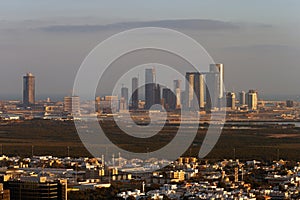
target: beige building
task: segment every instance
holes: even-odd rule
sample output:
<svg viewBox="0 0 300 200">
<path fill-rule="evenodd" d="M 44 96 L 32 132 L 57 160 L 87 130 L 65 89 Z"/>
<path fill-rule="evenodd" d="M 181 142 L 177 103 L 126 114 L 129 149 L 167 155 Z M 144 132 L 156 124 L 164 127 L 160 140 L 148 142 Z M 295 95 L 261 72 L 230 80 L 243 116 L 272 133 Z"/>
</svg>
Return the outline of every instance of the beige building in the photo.
<svg viewBox="0 0 300 200">
<path fill-rule="evenodd" d="M 248 105 L 248 109 L 251 110 L 257 110 L 258 106 L 258 92 L 255 90 L 249 90 L 249 91 L 246 96 L 247 103 Z"/>
<path fill-rule="evenodd" d="M 68 97 L 64 97 L 64 112 L 66 112 L 72 115 L 80 115 L 80 100 L 79 96 L 66 96 Z"/>
</svg>

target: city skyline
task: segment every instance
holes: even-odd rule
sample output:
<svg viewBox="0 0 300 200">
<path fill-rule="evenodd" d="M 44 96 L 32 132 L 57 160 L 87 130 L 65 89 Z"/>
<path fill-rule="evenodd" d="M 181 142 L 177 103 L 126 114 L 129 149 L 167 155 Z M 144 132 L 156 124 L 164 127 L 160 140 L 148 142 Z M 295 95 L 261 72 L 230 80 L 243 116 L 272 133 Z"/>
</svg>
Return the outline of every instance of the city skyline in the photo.
<svg viewBox="0 0 300 200">
<path fill-rule="evenodd" d="M 11 100 L 22 101 L 23 104 L 26 105 L 34 104 L 36 100 L 38 101 L 50 99 L 54 99 L 56 101 L 63 101 L 66 96 L 73 96 L 71 89 L 68 93 L 56 96 L 46 95 L 44 95 L 42 99 L 40 94 L 36 94 L 35 90 L 36 86 L 35 76 L 31 72 L 27 72 L 23 77 L 23 85 L 22 98 L 4 98 L 0 100 Z M 182 84 L 181 85 L 182 81 L 186 82 L 190 79 L 190 75 L 201 83 L 199 86 L 193 86 L 195 83 L 191 83 L 193 87 L 194 87 L 198 87 L 199 91 L 197 91 L 196 95 L 200 95 L 200 102 L 199 100 L 200 107 L 203 107 L 204 97 L 204 86 L 205 85 L 201 86 L 202 84 L 209 84 L 210 82 L 209 78 L 206 78 L 207 83 L 205 83 L 205 79 L 204 76 L 208 76 L 214 74 L 212 66 L 214 65 L 216 66 L 221 65 L 222 67 L 221 73 L 223 74 L 222 79 L 224 81 L 224 69 L 223 64 L 219 63 L 210 65 L 210 72 L 201 72 L 203 73 L 195 72 L 186 72 L 185 80 L 177 79 L 172 80 L 171 83 L 173 82 L 173 91 L 171 85 L 166 86 L 172 90 L 176 97 L 180 99 L 182 95 L 180 92 L 180 94 L 176 93 L 176 86 L 178 86 L 179 91 L 184 92 L 190 90 L 185 82 L 185 88 Z M 118 96 L 123 97 L 123 93 L 125 93 L 122 89 L 127 89 L 125 97 L 126 95 L 127 102 L 134 99 L 141 100 L 146 100 L 146 95 L 145 90 L 141 97 L 141 91 L 135 94 L 131 93 L 132 96 L 128 97 L 129 91 L 129 86 L 131 86 L 130 91 L 132 92 L 136 89 L 140 87 L 138 77 L 132 77 L 131 85 L 122 84 L 121 92 Z M 219 93 L 217 98 L 224 98 L 219 96 L 222 94 L 225 95 L 229 92 L 235 93 L 238 97 L 238 99 L 242 99 L 240 98 L 241 93 L 245 93 L 244 90 L 249 90 L 253 91 L 253 89 L 249 88 L 239 91 L 234 91 L 226 90 L 226 86 L 225 88 L 223 83 L 217 88 L 222 88 L 222 92 L 218 89 Z M 150 70 L 153 70 L 153 75 L 152 79 L 147 81 L 156 81 L 156 75 L 154 66 L 153 68 L 145 68 L 145 73 Z M 298 100 L 296 99 L 287 97 L 294 97 L 292 96 L 288 95 L 284 96 L 282 100 Z M 265 97 L 263 93 L 260 93 L 260 96 L 262 96 L 262 100 L 278 100 L 270 98 L 263 99 Z M 105 96 L 114 95 L 109 93 L 103 94 L 98 94 L 95 96 Z M 220 81 L 218 80 L 218 84 L 222 83 Z M 83 97 L 82 100 L 88 100 Z M 145 81 L 147 78 L 146 74 L 145 76 Z M 161 92 L 164 88 L 160 88 Z M 255 89 L 256 92 L 260 90 Z M 144 86 L 147 85 L 146 81 Z M 218 75 L 218 79 L 221 77 Z"/>
<path fill-rule="evenodd" d="M 247 92 L 241 91 L 237 94 L 234 92 L 225 90 L 223 81 L 225 80 L 224 71 L 224 63 L 209 64 L 209 72 L 185 72 L 185 80 L 177 79 L 173 80 L 173 90 L 166 85 L 160 85 L 160 80 L 157 80 L 156 73 L 161 73 L 155 66 L 145 68 L 145 82 L 140 84 L 137 77 L 126 77 L 131 79 L 131 92 L 129 95 L 129 88 L 123 83 L 119 92 L 107 95 L 99 96 L 96 97 L 97 113 L 111 113 L 122 112 L 128 110 L 134 111 L 137 110 L 150 110 L 155 105 L 160 105 L 167 111 L 175 111 L 180 109 L 192 111 L 204 111 L 208 112 L 212 111 L 221 110 L 225 108 L 233 110 L 243 110 L 254 111 L 258 110 L 258 100 L 259 95 L 257 90 L 251 89 Z M 293 100 L 287 99 L 286 101 L 286 105 L 293 104 Z M 185 83 L 185 89 L 180 85 L 183 80 Z M 153 109 L 161 110 L 160 106 Z M 145 96 L 140 96 L 141 92 Z M 235 97 L 239 94 L 239 98 Z"/>
<path fill-rule="evenodd" d="M 218 63 L 209 65 L 209 72 L 186 72 L 185 76 L 185 80 L 175 79 L 172 81 L 173 85 L 173 91 L 169 86 L 160 85 L 156 75 L 157 71 L 155 66 L 145 68 L 145 82 L 140 85 L 138 77 L 129 77 L 131 80 L 131 93 L 129 93 L 129 89 L 124 83 L 120 89 L 120 93 L 114 96 L 114 94 L 104 95 L 96 95 L 96 112 L 101 113 L 103 108 L 109 109 L 109 112 L 116 112 L 124 110 L 135 110 L 140 109 L 140 101 L 144 102 L 144 105 L 142 109 L 149 110 L 153 105 L 158 104 L 164 107 L 168 111 L 173 111 L 184 108 L 184 110 L 215 110 L 216 108 L 229 107 L 233 110 L 237 109 L 235 100 L 238 100 L 240 108 L 244 108 L 247 104 L 249 110 L 257 110 L 258 106 L 258 90 L 249 89 L 249 92 L 240 91 L 237 99 L 235 92 L 225 90 L 223 83 L 225 79 L 224 72 L 224 64 Z M 34 108 L 40 104 L 35 104 L 35 76 L 29 72 L 23 78 L 23 99 L 22 104 L 25 109 L 30 107 Z M 80 116 L 80 97 L 73 94 L 63 97 L 63 113 L 75 116 Z M 46 108 L 46 112 L 60 111 L 59 107 Z M 52 102 L 50 96 L 46 101 L 48 103 Z M 185 87 L 182 86 L 182 81 L 185 81 Z M 146 96 L 139 96 L 142 93 Z M 211 83 L 211 86 L 206 85 Z M 113 106 L 109 107 L 111 103 Z M 103 105 L 103 99 L 105 103 Z"/>
<path fill-rule="evenodd" d="M 160 100 L 157 100 L 155 104 L 160 104 L 164 106 L 164 102 L 160 102 L 164 99 L 169 95 L 168 99 L 172 98 L 172 95 L 175 95 L 175 100 L 170 100 L 175 103 L 173 103 L 171 111 L 175 108 L 181 108 L 188 103 L 188 98 L 184 92 L 188 91 L 189 87 L 185 87 L 180 83 L 184 80 L 176 79 L 173 82 L 173 89 L 170 85 L 166 88 L 161 86 L 158 84 L 156 85 L 160 87 L 159 92 Z M 123 84 L 120 91 L 118 107 L 124 109 L 137 109 L 140 100 L 144 100 L 146 103 L 146 96 L 139 96 L 145 94 L 140 89 L 136 90 L 135 94 L 130 94 L 133 96 L 128 96 L 130 91 L 134 91 L 134 88 L 139 88 L 139 77 L 132 77 L 131 84 L 131 88 L 129 88 L 129 85 Z M 239 103 L 240 106 L 249 105 L 250 110 L 257 110 L 258 100 L 275 100 L 271 98 L 266 98 L 263 93 L 259 93 L 259 90 L 255 89 L 248 88 L 246 89 L 247 93 L 243 90 L 239 91 L 223 91 L 223 94 L 227 101 L 231 100 L 226 96 L 230 94 L 235 96 L 233 97 L 240 102 L 245 102 L 243 103 Z M 16 100 L 22 102 L 22 106 L 31 106 L 35 104 L 35 100 L 36 96 L 35 91 L 35 76 L 30 71 L 23 76 L 23 102 L 19 99 L 7 99 L 10 100 Z M 226 80 L 224 74 L 224 66 L 220 63 L 215 64 L 210 64 L 210 72 L 204 72 L 200 74 L 199 72 L 186 72 L 186 77 L 185 83 L 189 78 L 188 74 L 192 74 L 197 80 L 204 83 L 204 76 L 209 76 L 216 69 L 221 70 L 222 80 Z M 197 87 L 195 95 L 198 96 L 200 109 L 204 109 L 204 103 L 206 103 L 206 108 L 209 107 L 206 102 L 210 103 L 209 98 L 206 94 L 206 99 L 204 102 L 204 92 L 208 93 L 201 84 L 193 87 Z M 54 97 L 54 100 L 51 95 L 47 95 L 46 98 L 40 99 L 37 98 L 37 101 L 65 101 L 66 97 L 69 98 L 74 95 L 70 93 L 59 97 Z M 150 81 L 156 82 L 156 72 L 155 67 L 149 68 L 145 67 L 145 81 L 147 78 L 147 70 L 152 72 L 152 76 Z M 279 100 L 286 101 L 298 101 L 296 98 L 288 96 L 283 98 Z M 114 94 L 98 94 L 96 96 L 104 97 Z M 235 107 L 236 103 L 232 104 L 227 104 L 223 106 L 230 107 Z M 26 102 L 26 98 L 28 98 L 30 93 L 30 103 Z M 193 107 L 195 102 L 190 103 L 194 103 L 187 107 Z M 209 84 L 211 84 L 209 78 L 206 78 Z M 254 102 L 254 105 L 247 102 L 249 101 Z M 135 107 L 132 103 L 135 98 Z M 88 99 L 80 98 L 80 100 L 86 100 Z M 176 87 L 179 87 L 178 91 L 176 91 Z M 220 92 L 219 97 L 221 95 L 220 89 L 217 90 Z M 1 102 L 6 99 L 0 99 Z M 222 88 L 222 86 L 218 86 L 218 88 Z M 123 100 L 124 104 L 120 104 Z M 171 93 L 168 95 L 169 90 Z M 79 106 L 76 110 L 79 110 Z M 75 112 L 79 114 L 79 111 Z M 218 80 L 220 77 L 218 75 Z M 169 89 L 168 91 L 164 89 Z M 252 100 L 248 99 L 252 98 Z M 195 77 L 200 76 L 197 78 Z M 143 85 L 146 86 L 147 84 Z M 227 106 L 232 105 L 234 106 Z"/>
<path fill-rule="evenodd" d="M 300 1 L 294 0 L 245 1 L 233 0 L 186 1 L 178 0 L 167 1 L 77 0 L 2 0 L 0 4 L 0 94 L 0 200 L 39 199 L 75 200 L 84 199 L 300 199 L 300 37 L 299 15 Z"/>
<path fill-rule="evenodd" d="M 274 0 L 271 7 L 268 2 L 255 1 L 247 4 L 232 0 L 225 2 L 210 1 L 206 2 L 192 1 L 186 4 L 177 0 L 171 4 L 164 2 L 146 2 L 148 9 L 138 2 L 132 7 L 121 1 L 116 1 L 116 3 L 102 2 L 68 4 L 69 1 L 60 1 L 58 8 L 54 2 L 39 2 L 31 0 L 27 4 L 21 1 L 7 2 L 0 2 L 0 9 L 2 14 L 0 22 L 0 63 L 2 72 L 0 78 L 0 99 L 11 97 L 19 97 L 22 88 L 16 81 L 18 77 L 27 72 L 31 71 L 44 82 L 36 87 L 37 93 L 43 96 L 51 94 L 60 96 L 68 93 L 72 87 L 76 73 L 85 57 L 97 44 L 112 35 L 121 31 L 132 28 L 148 26 L 166 27 L 180 31 L 190 36 L 202 44 L 216 61 L 226 63 L 227 69 L 225 73 L 228 78 L 225 83 L 228 89 L 238 91 L 248 88 L 257 88 L 266 94 L 281 95 L 300 95 L 298 75 L 300 72 L 298 68 L 300 47 L 298 22 L 297 7 L 300 3 L 292 0 L 283 2 Z M 122 11 L 113 14 L 106 11 L 114 8 Z M 155 17 L 150 10 L 156 10 Z M 61 13 L 56 18 L 53 13 Z M 17 11 L 17 15 L 11 11 Z M 135 12 L 131 12 L 134 7 Z"/>
</svg>

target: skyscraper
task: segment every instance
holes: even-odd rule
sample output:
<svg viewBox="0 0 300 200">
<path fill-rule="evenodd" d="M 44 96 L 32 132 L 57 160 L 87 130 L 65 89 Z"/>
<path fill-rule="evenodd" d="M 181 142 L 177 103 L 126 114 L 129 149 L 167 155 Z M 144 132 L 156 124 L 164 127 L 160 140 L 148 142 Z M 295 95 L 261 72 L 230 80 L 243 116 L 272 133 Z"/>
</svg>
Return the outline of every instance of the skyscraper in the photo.
<svg viewBox="0 0 300 200">
<path fill-rule="evenodd" d="M 247 104 L 246 103 L 246 93 L 243 91 L 242 90 L 239 94 L 239 102 L 240 106 Z"/>
<path fill-rule="evenodd" d="M 199 77 L 199 104 L 200 108 L 204 108 L 205 104 L 204 96 L 205 92 L 205 79 L 204 74 L 200 74 Z"/>
<path fill-rule="evenodd" d="M 167 111 L 174 110 L 176 106 L 176 97 L 174 93 L 173 93 L 171 89 L 167 88 L 163 88 L 163 94 L 162 96 L 164 104 L 163 105 L 164 107 Z"/>
<path fill-rule="evenodd" d="M 186 104 L 185 106 L 189 109 L 196 109 L 203 108 L 204 106 L 204 75 L 199 73 L 200 72 L 187 72 L 186 75 Z"/>
<path fill-rule="evenodd" d="M 139 78 L 135 77 L 133 78 L 132 79 L 132 93 L 131 97 L 132 107 L 133 110 L 138 109 L 138 79 Z"/>
<path fill-rule="evenodd" d="M 217 63 L 219 64 L 210 64 L 209 68 L 210 70 L 206 77 L 207 91 L 206 96 L 207 100 L 206 101 L 208 110 L 218 108 L 225 106 L 223 102 L 224 100 L 224 68 L 223 64 Z"/>
<path fill-rule="evenodd" d="M 35 78 L 32 73 L 27 73 L 26 76 L 23 77 L 23 105 L 25 106 L 29 106 L 35 103 Z"/>
<path fill-rule="evenodd" d="M 154 106 L 156 98 L 156 90 L 157 92 L 155 81 L 155 71 L 152 67 L 151 69 L 146 69 L 145 72 L 145 109 L 150 109 L 153 104 Z"/>
<path fill-rule="evenodd" d="M 154 93 L 154 104 L 161 104 L 161 89 L 159 84 L 156 84 L 154 83 L 155 88 Z"/>
<path fill-rule="evenodd" d="M 206 74 L 206 110 L 210 111 L 219 107 L 219 73 L 215 72 L 209 72 L 207 73 Z"/>
<path fill-rule="evenodd" d="M 186 86 L 185 93 L 186 97 L 184 98 L 186 98 L 185 103 L 186 105 L 184 106 L 188 109 L 190 109 L 192 107 L 193 99 L 195 95 L 194 94 L 194 86 L 195 88 L 194 79 L 195 73 L 191 72 L 187 72 L 186 75 Z"/>
<path fill-rule="evenodd" d="M 128 88 L 123 86 L 121 89 L 121 95 L 122 103 L 124 104 L 122 108 L 124 109 L 122 110 L 126 110 L 128 107 Z"/>
<path fill-rule="evenodd" d="M 224 68 L 223 64 L 219 63 L 215 64 L 210 64 L 210 72 L 215 72 L 219 73 L 218 82 L 218 98 L 223 98 L 224 94 Z"/>
<path fill-rule="evenodd" d="M 235 93 L 231 92 L 228 92 L 226 96 L 226 100 L 227 106 L 225 106 L 234 110 L 236 108 L 235 105 L 236 97 Z"/>
<path fill-rule="evenodd" d="M 258 106 L 257 108 L 258 104 L 258 92 L 255 90 L 249 90 L 249 91 L 246 96 L 247 103 L 248 105 L 248 109 L 251 110 L 257 110 Z"/>
<path fill-rule="evenodd" d="M 176 103 L 175 107 L 176 109 L 180 109 L 181 107 L 181 80 L 175 80 L 173 81 L 174 85 L 174 92 L 176 99 Z"/>
</svg>

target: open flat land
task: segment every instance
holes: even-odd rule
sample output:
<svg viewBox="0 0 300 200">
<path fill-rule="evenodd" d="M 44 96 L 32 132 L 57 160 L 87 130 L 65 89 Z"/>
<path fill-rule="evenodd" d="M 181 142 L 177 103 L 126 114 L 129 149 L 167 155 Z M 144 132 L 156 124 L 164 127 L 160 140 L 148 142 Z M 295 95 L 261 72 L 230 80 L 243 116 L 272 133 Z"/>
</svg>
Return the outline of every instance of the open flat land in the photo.
<svg viewBox="0 0 300 200">
<path fill-rule="evenodd" d="M 2 148 L 2 152 L 7 155 L 31 156 L 32 152 L 32 145 L 34 155 L 43 155 L 64 156 L 68 156 L 68 146 L 70 156 L 91 156 L 81 142 L 78 136 L 73 122 L 69 121 L 31 120 L 30 121 L 10 122 L 0 122 L 0 144 Z M 300 160 L 300 129 L 296 127 L 266 126 L 261 126 L 238 128 L 233 128 L 230 126 L 226 126 L 217 144 L 211 153 L 206 157 L 209 159 L 221 159 L 225 158 L 229 159 L 234 157 L 234 148 L 235 150 L 235 157 L 243 160 L 254 159 L 265 160 L 267 161 L 279 158 L 293 160 Z M 105 130 L 114 133 L 113 137 L 120 141 L 124 141 L 121 146 L 126 149 L 134 151 L 149 146 L 151 151 L 166 144 L 173 138 L 177 131 L 177 127 L 170 127 L 164 128 L 161 132 L 161 137 L 154 137 L 149 144 L 147 140 L 134 141 L 139 144 L 132 149 L 126 141 L 128 141 L 115 124 L 109 123 L 102 126 Z M 206 129 L 199 129 L 198 134 L 190 148 L 185 154 L 187 156 L 196 156 L 198 152 L 206 132 Z"/>
</svg>

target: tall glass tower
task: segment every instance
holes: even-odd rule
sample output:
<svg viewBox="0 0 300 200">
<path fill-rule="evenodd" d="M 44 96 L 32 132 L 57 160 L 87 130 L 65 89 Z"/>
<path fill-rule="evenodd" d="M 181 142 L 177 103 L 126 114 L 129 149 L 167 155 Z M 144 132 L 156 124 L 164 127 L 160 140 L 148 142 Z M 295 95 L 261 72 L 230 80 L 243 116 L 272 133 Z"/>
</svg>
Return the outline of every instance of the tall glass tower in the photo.
<svg viewBox="0 0 300 200">
<path fill-rule="evenodd" d="M 27 73 L 26 76 L 23 77 L 23 105 L 25 106 L 29 106 L 35 103 L 35 78 L 32 73 Z"/>
<path fill-rule="evenodd" d="M 186 89 L 187 93 L 186 100 L 186 108 L 191 109 L 195 109 L 197 110 L 204 107 L 204 85 L 205 87 L 204 79 L 204 75 L 199 73 L 200 72 L 187 72 L 186 75 Z"/>
<path fill-rule="evenodd" d="M 156 91 L 155 76 L 155 72 L 154 68 L 150 68 L 152 69 L 146 69 L 145 72 L 145 107 L 146 109 L 150 109 L 152 105 L 154 105 L 156 101 Z"/>
<path fill-rule="evenodd" d="M 220 63 L 216 63 L 218 64 L 210 64 L 210 72 L 212 72 L 219 73 L 218 80 L 218 98 L 220 98 L 220 99 L 224 97 L 224 65 Z"/>
<path fill-rule="evenodd" d="M 132 92 L 131 96 L 132 108 L 134 110 L 138 109 L 139 98 L 138 87 L 139 87 L 138 85 L 138 81 L 139 81 L 137 77 L 133 77 L 135 78 L 132 78 Z"/>
</svg>

